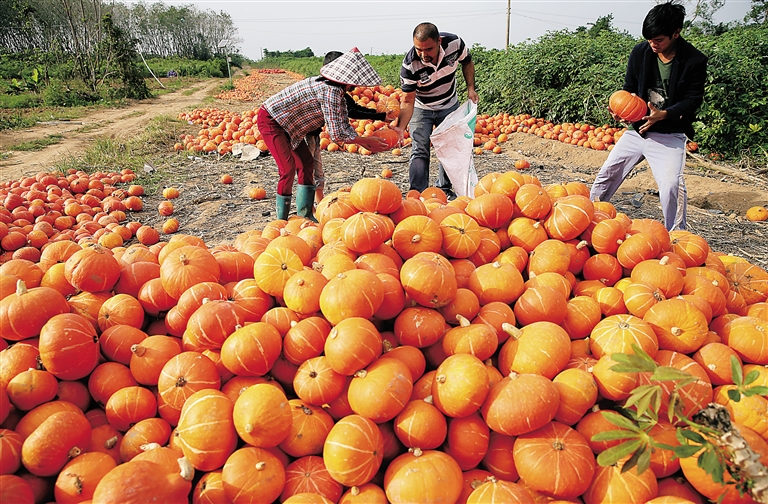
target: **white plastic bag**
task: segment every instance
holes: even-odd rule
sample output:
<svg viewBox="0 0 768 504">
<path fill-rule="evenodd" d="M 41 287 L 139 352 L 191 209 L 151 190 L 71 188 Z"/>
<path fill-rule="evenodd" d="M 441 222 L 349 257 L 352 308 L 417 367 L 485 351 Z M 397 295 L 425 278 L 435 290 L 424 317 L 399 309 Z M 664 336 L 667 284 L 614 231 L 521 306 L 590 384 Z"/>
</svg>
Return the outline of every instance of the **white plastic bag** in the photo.
<svg viewBox="0 0 768 504">
<path fill-rule="evenodd" d="M 478 182 L 477 173 L 474 166 L 473 155 L 473 142 L 477 113 L 477 104 L 469 100 L 446 117 L 443 121 L 432 133 L 430 137 L 438 159 L 441 163 L 454 188 L 454 192 L 459 196 L 468 196 L 474 199 L 474 189 Z"/>
</svg>

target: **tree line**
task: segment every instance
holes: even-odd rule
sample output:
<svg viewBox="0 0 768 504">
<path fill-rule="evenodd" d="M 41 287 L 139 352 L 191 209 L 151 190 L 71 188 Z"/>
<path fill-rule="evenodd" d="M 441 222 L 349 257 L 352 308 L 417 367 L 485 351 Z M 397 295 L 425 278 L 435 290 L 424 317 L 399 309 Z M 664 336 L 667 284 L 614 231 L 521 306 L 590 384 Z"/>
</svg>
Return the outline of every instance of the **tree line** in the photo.
<svg viewBox="0 0 768 504">
<path fill-rule="evenodd" d="M 136 40 L 136 49 L 146 56 L 157 57 L 177 57 L 206 60 L 221 52 L 220 43 L 230 40 L 230 49 L 239 42 L 237 29 L 229 13 L 198 9 L 195 5 L 172 6 L 160 2 L 149 4 L 143 2 L 129 5 L 119 2 L 104 2 L 100 0 L 87 0 L 76 2 L 69 0 L 4 0 L 0 5 L 0 24 L 4 27 L 0 31 L 0 51 L 8 53 L 21 53 L 29 51 L 74 53 L 93 51 L 103 45 L 105 34 L 103 22 L 104 16 L 111 15 L 114 25 L 131 35 Z"/>
<path fill-rule="evenodd" d="M 179 58 L 198 60 L 208 60 L 232 51 L 239 43 L 236 27 L 229 13 L 198 9 L 193 5 L 172 6 L 161 3 L 140 3 L 129 5 L 119 2 L 96 0 L 2 0 L 0 6 L 0 53 L 36 69 L 45 83 L 52 77 L 62 81 L 78 78 L 83 81 L 90 92 L 98 93 L 100 89 L 116 81 L 123 83 L 118 93 L 126 97 L 140 98 L 148 96 L 149 92 L 140 76 L 136 63 L 141 64 L 140 57 Z"/>
</svg>

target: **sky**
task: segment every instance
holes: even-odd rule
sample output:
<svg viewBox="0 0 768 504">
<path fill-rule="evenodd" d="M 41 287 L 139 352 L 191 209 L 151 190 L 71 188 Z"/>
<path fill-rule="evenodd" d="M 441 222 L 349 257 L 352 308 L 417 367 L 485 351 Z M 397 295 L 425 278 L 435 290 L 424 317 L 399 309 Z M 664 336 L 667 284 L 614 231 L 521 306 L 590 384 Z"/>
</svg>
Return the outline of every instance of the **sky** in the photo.
<svg viewBox="0 0 768 504">
<path fill-rule="evenodd" d="M 508 0 L 486 1 L 460 0 L 339 0 L 335 1 L 307 0 L 164 0 L 166 4 L 185 5 L 193 4 L 202 10 L 224 11 L 230 14 L 239 31 L 240 53 L 251 59 L 260 59 L 264 49 L 286 51 L 310 47 L 317 56 L 333 50 L 345 51 L 355 47 L 368 54 L 405 54 L 412 46 L 412 31 L 417 24 L 427 21 L 436 24 L 439 30 L 458 34 L 470 47 L 478 43 L 488 49 L 505 47 Z M 600 17 L 613 13 L 613 27 L 640 37 L 643 18 L 657 2 L 648 0 L 511 0 L 511 10 L 509 43 L 513 44 L 536 39 L 548 32 L 566 29 L 572 30 L 593 23 Z M 715 14 L 715 22 L 742 20 L 750 8 L 750 0 L 725 0 L 725 6 Z M 693 13 L 695 1 L 688 1 L 686 5 L 689 16 Z"/>
</svg>

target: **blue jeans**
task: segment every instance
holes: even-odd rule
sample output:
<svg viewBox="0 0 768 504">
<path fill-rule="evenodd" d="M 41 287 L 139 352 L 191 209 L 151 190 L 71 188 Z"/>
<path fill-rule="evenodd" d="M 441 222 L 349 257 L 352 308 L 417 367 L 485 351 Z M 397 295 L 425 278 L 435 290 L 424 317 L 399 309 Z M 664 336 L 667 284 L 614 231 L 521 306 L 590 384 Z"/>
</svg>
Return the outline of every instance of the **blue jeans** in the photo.
<svg viewBox="0 0 768 504">
<path fill-rule="evenodd" d="M 458 108 L 458 102 L 453 106 L 444 110 L 427 110 L 415 107 L 410 123 L 410 135 L 412 139 L 412 150 L 410 160 L 410 168 L 409 172 L 410 188 L 422 191 L 429 187 L 430 139 L 433 128 L 441 124 L 445 117 Z M 448 194 L 453 192 L 452 185 L 445 172 L 442 165 L 438 161 L 438 177 L 436 186 Z"/>
</svg>

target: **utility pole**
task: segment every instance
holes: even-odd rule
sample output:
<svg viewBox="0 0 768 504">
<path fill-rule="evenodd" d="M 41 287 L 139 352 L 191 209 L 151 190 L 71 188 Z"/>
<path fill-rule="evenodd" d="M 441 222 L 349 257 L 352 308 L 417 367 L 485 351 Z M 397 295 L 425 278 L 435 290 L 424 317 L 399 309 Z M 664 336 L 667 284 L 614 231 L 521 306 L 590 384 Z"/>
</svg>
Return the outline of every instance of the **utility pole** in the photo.
<svg viewBox="0 0 768 504">
<path fill-rule="evenodd" d="M 508 50 L 510 38 L 510 29 L 511 7 L 511 0 L 507 0 L 507 17 L 506 22 L 507 20 L 506 33 L 506 38 L 505 51 Z"/>
</svg>

